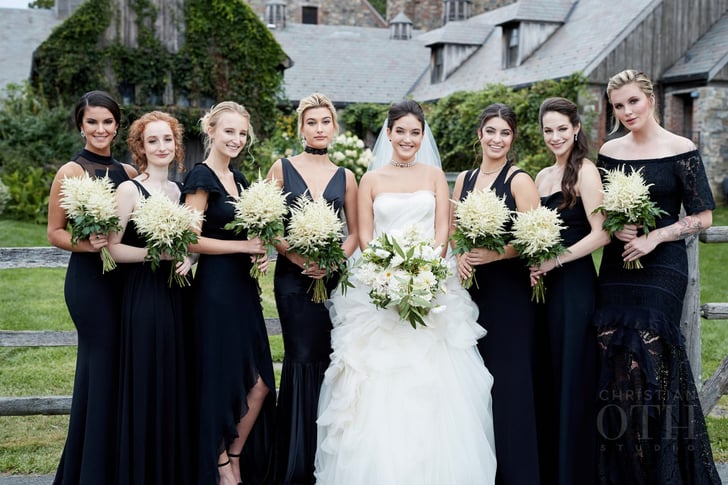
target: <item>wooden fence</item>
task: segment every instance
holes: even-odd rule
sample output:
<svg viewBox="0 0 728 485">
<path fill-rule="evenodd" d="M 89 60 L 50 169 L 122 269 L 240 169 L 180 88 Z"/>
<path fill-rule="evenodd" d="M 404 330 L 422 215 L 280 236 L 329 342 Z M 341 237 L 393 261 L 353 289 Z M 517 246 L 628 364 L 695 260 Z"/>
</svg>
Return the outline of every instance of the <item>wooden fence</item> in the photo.
<svg viewBox="0 0 728 485">
<path fill-rule="evenodd" d="M 728 243 L 728 226 L 710 228 L 699 235 L 689 238 L 687 242 L 689 270 L 689 280 L 684 305 L 681 329 L 686 340 L 686 346 L 692 369 L 699 386 L 701 379 L 701 360 L 700 329 L 701 317 L 705 319 L 728 319 L 728 303 L 708 303 L 700 305 L 700 292 L 698 258 L 698 239 L 704 243 Z M 44 267 L 66 267 L 70 253 L 53 247 L 40 248 L 0 248 L 0 269 Z M 0 416 L 69 414 L 70 410 L 71 396 L 31 396 L 29 397 L 0 397 Z M 0 331 L 0 347 L 38 347 L 73 346 L 78 343 L 75 331 L 62 332 L 45 331 Z M 700 391 L 701 405 L 705 414 L 709 413 L 721 396 L 728 393 L 728 356 L 726 356 L 713 375 L 704 382 Z M 270 335 L 281 333 L 279 319 L 266 319 L 266 325 Z"/>
</svg>

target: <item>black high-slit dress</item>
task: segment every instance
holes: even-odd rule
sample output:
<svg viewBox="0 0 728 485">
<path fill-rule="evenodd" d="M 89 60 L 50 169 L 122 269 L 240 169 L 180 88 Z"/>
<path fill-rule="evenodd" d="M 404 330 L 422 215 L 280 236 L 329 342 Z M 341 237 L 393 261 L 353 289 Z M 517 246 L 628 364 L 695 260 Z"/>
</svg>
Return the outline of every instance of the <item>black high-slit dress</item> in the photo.
<svg viewBox="0 0 728 485">
<path fill-rule="evenodd" d="M 197 484 L 202 485 L 214 484 L 220 479 L 217 467 L 218 457 L 237 436 L 236 426 L 248 410 L 247 395 L 260 377 L 269 390 L 259 415 L 243 448 L 240 460 L 241 475 L 244 483 L 255 484 L 265 483 L 269 478 L 276 394 L 271 354 L 262 310 L 258 281 L 249 275 L 252 263 L 250 254 L 237 253 L 216 255 L 201 254 L 198 263 L 192 287 L 192 297 L 196 359 L 197 431 Z M 213 171 L 206 164 L 198 163 L 187 175 L 182 190 L 185 195 L 201 190 L 207 192 L 209 198 L 201 233 L 205 237 L 227 240 L 242 240 L 248 238 L 244 232 L 238 235 L 223 227 L 234 219 L 233 200 Z M 248 188 L 248 182 L 239 171 L 232 169 L 237 187 Z"/>
</svg>

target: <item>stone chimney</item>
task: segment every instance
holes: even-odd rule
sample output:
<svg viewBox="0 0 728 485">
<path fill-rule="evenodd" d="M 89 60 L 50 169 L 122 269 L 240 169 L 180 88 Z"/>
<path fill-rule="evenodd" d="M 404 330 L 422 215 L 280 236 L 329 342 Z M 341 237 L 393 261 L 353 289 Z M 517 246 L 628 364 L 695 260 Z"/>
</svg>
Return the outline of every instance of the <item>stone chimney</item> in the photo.
<svg viewBox="0 0 728 485">
<path fill-rule="evenodd" d="M 282 29 L 286 27 L 286 2 L 281 0 L 268 0 L 265 5 L 265 10 L 264 21 L 268 26 L 269 28 Z"/>
</svg>

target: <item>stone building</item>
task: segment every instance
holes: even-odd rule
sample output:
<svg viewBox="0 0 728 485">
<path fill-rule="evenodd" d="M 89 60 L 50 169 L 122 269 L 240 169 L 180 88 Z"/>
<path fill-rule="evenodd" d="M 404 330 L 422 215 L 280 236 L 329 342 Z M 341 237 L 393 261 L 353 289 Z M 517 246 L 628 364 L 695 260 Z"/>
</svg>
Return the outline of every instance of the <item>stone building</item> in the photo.
<svg viewBox="0 0 728 485">
<path fill-rule="evenodd" d="M 368 0 L 327 0 L 311 1 L 289 0 L 247 0 L 252 9 L 264 19 L 272 8 L 285 10 L 286 22 L 291 23 L 369 27 L 388 27 L 388 23 L 398 15 L 403 14 L 412 21 L 414 30 L 430 30 L 441 26 L 448 20 L 462 20 L 471 16 L 509 4 L 516 0 L 387 0 L 386 16 L 382 16 L 371 4 Z"/>
</svg>

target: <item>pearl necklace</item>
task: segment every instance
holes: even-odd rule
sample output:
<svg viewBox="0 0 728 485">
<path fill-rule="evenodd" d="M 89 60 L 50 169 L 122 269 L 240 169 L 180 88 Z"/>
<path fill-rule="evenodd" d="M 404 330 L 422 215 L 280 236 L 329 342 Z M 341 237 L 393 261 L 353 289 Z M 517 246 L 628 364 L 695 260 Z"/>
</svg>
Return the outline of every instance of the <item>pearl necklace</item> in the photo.
<svg viewBox="0 0 728 485">
<path fill-rule="evenodd" d="M 412 166 L 416 164 L 417 160 L 416 159 L 409 162 L 398 162 L 394 160 L 391 160 L 390 163 L 394 166 L 400 168 L 407 168 Z"/>
<path fill-rule="evenodd" d="M 484 175 L 489 175 L 498 172 L 504 167 L 507 162 L 507 160 L 500 165 L 500 166 L 493 170 L 489 171 L 485 171 L 481 169 L 480 173 Z"/>
</svg>

